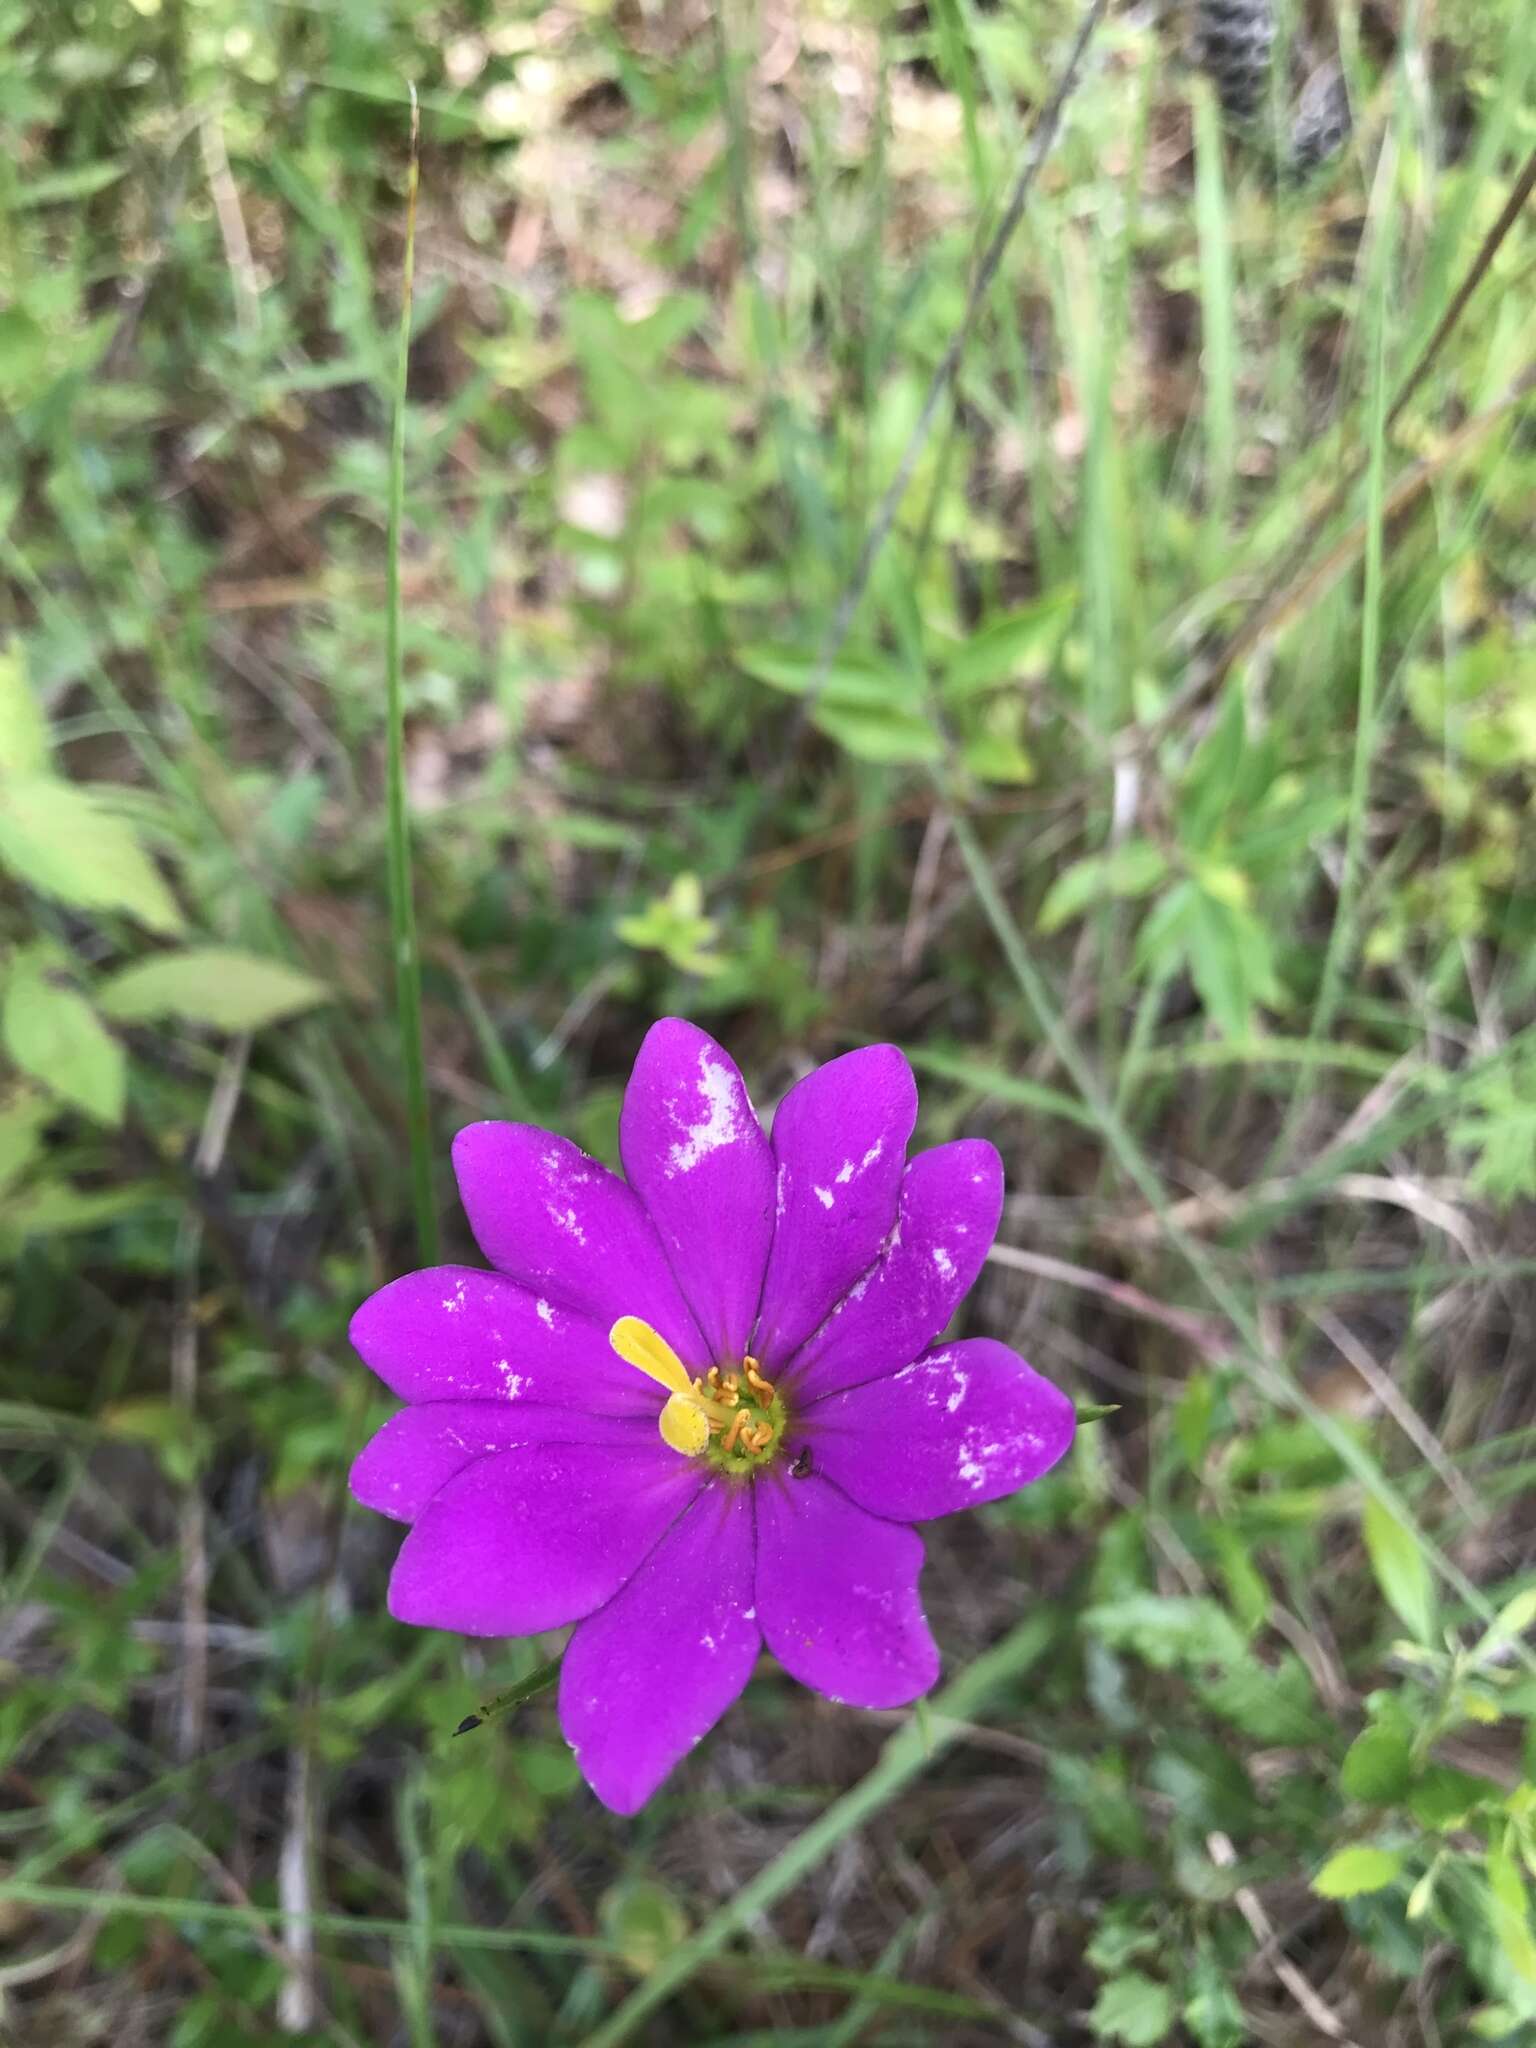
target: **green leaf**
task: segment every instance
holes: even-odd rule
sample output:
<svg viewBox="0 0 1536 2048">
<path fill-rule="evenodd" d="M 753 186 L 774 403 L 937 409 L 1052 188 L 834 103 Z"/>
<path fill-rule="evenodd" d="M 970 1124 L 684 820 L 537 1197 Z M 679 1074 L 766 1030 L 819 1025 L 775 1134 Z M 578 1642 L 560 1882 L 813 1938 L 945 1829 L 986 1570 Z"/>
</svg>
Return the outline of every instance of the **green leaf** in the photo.
<svg viewBox="0 0 1536 2048">
<path fill-rule="evenodd" d="M 642 1977 L 655 1969 L 688 1934 L 688 1919 L 674 1895 L 651 1878 L 625 1880 L 612 1888 L 599 1902 L 599 1920 L 604 1932 L 631 1970 Z"/>
<path fill-rule="evenodd" d="M 21 1071 L 94 1120 L 113 1127 L 121 1123 L 126 1093 L 126 1065 L 122 1049 L 103 1027 L 90 1004 L 76 989 L 50 976 L 37 952 L 17 957 L 6 984 L 2 1028 L 7 1051 Z"/>
<path fill-rule="evenodd" d="M 1317 1895 L 1332 1899 L 1345 1899 L 1382 1890 L 1394 1881 L 1402 1869 L 1404 1859 L 1400 1853 L 1366 1845 L 1354 1845 L 1338 1851 L 1327 1860 L 1312 1882 L 1312 1889 Z"/>
<path fill-rule="evenodd" d="M 51 1105 L 40 1095 L 25 1089 L 0 1106 L 0 1194 L 18 1179 L 41 1153 L 44 1128 L 52 1112 Z"/>
<path fill-rule="evenodd" d="M 1042 932 L 1052 932 L 1106 896 L 1123 898 L 1143 895 L 1158 885 L 1167 875 L 1167 857 L 1149 841 L 1132 840 L 1106 854 L 1089 856 L 1070 865 L 1052 884 L 1038 914 L 1037 925 Z"/>
<path fill-rule="evenodd" d="M 1114 1647 L 1132 1650 L 1154 1669 L 1238 1669 L 1250 1661 L 1245 1640 L 1228 1613 L 1217 1601 L 1199 1596 L 1137 1593 L 1091 1607 L 1082 1616 L 1083 1625 Z"/>
<path fill-rule="evenodd" d="M 1184 957 L 1190 924 L 1194 916 L 1198 892 L 1193 881 L 1183 880 L 1175 883 L 1155 903 L 1138 933 L 1134 950 L 1135 963 L 1139 969 L 1168 971 Z"/>
<path fill-rule="evenodd" d="M 1234 1525 L 1217 1525 L 1209 1533 L 1228 1598 L 1245 1630 L 1255 1632 L 1267 1621 L 1272 1604 L 1270 1587 L 1254 1561 L 1252 1548 Z"/>
<path fill-rule="evenodd" d="M 1498 2042 L 1514 2040 L 1522 2026 L 1521 2015 L 1508 2005 L 1492 2004 L 1480 2008 L 1469 2020 L 1469 2030 L 1478 2039 Z"/>
<path fill-rule="evenodd" d="M 106 809 L 93 793 L 57 778 L 36 774 L 7 781 L 0 807 L 0 860 L 23 884 L 80 910 L 125 911 L 151 930 L 170 934 L 182 929 L 182 917 L 163 879 L 129 825 Z"/>
<path fill-rule="evenodd" d="M 1525 1885 L 1517 1862 L 1506 1845 L 1490 1845 L 1486 1865 L 1490 1903 L 1489 1919 L 1493 1933 L 1512 1970 L 1524 1982 L 1536 1985 L 1536 1939 L 1532 1933 Z"/>
<path fill-rule="evenodd" d="M 816 702 L 877 710 L 894 702 L 911 706 L 915 701 L 913 683 L 907 672 L 887 659 L 868 658 L 845 652 L 823 674 L 817 655 L 802 650 L 761 645 L 737 650 L 736 663 L 753 677 L 789 694 L 802 695 L 822 676 Z"/>
<path fill-rule="evenodd" d="M 32 178 L 15 196 L 12 202 L 18 213 L 52 204 L 77 203 L 91 197 L 122 179 L 128 168 L 127 159 L 104 159 L 63 169 Z"/>
<path fill-rule="evenodd" d="M 111 1188 L 79 1189 L 61 1180 L 33 1181 L 14 1191 L 0 1210 L 0 1253 L 8 1256 L 15 1245 L 77 1231 L 90 1230 L 166 1206 L 166 1192 L 162 1182 L 122 1182 Z"/>
<path fill-rule="evenodd" d="M 1025 786 L 1034 779 L 1034 762 L 1017 737 L 1002 732 L 982 731 L 964 738 L 960 750 L 963 766 L 979 780 L 1011 786 Z"/>
<path fill-rule="evenodd" d="M 1365 1501 L 1362 1517 L 1362 1529 L 1370 1563 L 1382 1594 L 1394 1613 L 1420 1644 L 1429 1644 L 1434 1636 L 1435 1596 L 1430 1570 L 1415 1537 L 1375 1495 Z"/>
<path fill-rule="evenodd" d="M 101 1428 L 108 1436 L 140 1442 L 152 1447 L 168 1477 L 180 1485 L 190 1485 L 213 1447 L 210 1428 L 187 1410 L 164 1398 L 144 1397 L 111 1404 L 100 1415 Z"/>
<path fill-rule="evenodd" d="M 1407 1802 L 1409 1810 L 1422 1826 L 1440 1832 L 1448 1832 L 1464 1825 L 1472 1813 L 1483 1807 L 1496 1808 L 1504 1802 L 1501 1788 L 1492 1780 L 1448 1764 L 1434 1763 L 1426 1767 L 1410 1791 Z"/>
<path fill-rule="evenodd" d="M 1273 964 L 1270 936 L 1265 926 L 1249 911 L 1202 886 L 1196 889 L 1191 906 L 1186 941 L 1191 976 L 1208 1015 L 1227 1038 L 1245 1042 L 1254 1036 L 1254 1011 L 1256 1004 L 1278 1002 L 1281 993 Z"/>
<path fill-rule="evenodd" d="M 1103 1984 L 1088 2021 L 1098 2038 L 1123 2043 L 1125 2048 L 1153 2048 L 1167 2037 L 1174 2024 L 1174 2001 L 1167 1986 L 1133 1970 Z"/>
<path fill-rule="evenodd" d="M 1204 1950 L 1197 1957 L 1189 1977 L 1189 1995 L 1181 2013 L 1184 2023 L 1201 2048 L 1240 2048 L 1251 2037 L 1242 2006 L 1215 1956 Z"/>
<path fill-rule="evenodd" d="M 30 776 L 46 770 L 49 754 L 47 722 L 30 684 L 20 648 L 13 643 L 0 649 L 0 775 Z M 0 806 L 7 799 L 0 795 Z"/>
<path fill-rule="evenodd" d="M 1182 838 L 1191 846 L 1208 845 L 1233 802 L 1246 743 L 1246 715 L 1242 687 L 1231 681 L 1219 712 L 1192 759 L 1177 801 Z"/>
<path fill-rule="evenodd" d="M 1022 675 L 1043 673 L 1076 601 L 1076 589 L 1066 585 L 1027 606 L 991 619 L 951 654 L 944 666 L 942 686 L 945 695 L 952 703 L 1011 682 Z"/>
<path fill-rule="evenodd" d="M 854 757 L 874 764 L 894 766 L 929 764 L 942 758 L 942 746 L 938 734 L 924 717 L 895 703 L 872 707 L 858 707 L 822 702 L 814 714 L 811 722 Z"/>
<path fill-rule="evenodd" d="M 99 995 L 104 1012 L 122 1022 L 137 1023 L 170 1016 L 230 1032 L 255 1030 L 293 1016 L 331 999 L 331 992 L 323 982 L 284 963 L 224 947 L 202 947 L 156 956 L 121 971 L 107 982 Z"/>
<path fill-rule="evenodd" d="M 1085 1948 L 1086 1959 L 1098 1972 L 1109 1973 L 1119 1971 L 1140 1956 L 1155 1952 L 1162 1944 L 1162 1935 L 1142 1909 L 1125 1900 L 1109 1905 Z"/>
<path fill-rule="evenodd" d="M 1041 1115 L 1052 1116 L 1089 1129 L 1098 1129 L 1092 1113 L 1079 1101 L 1031 1078 L 954 1053 L 914 1047 L 910 1055 L 913 1066 L 989 1098 L 1023 1107 Z"/>
<path fill-rule="evenodd" d="M 1314 1708 L 1314 1689 L 1305 1665 L 1291 1653 L 1285 1653 L 1272 1665 L 1250 1654 L 1215 1678 L 1196 1681 L 1199 1698 L 1214 1712 L 1260 1742 L 1297 1745 L 1317 1740 L 1322 1732 Z"/>
<path fill-rule="evenodd" d="M 1346 1796 L 1373 1805 L 1395 1804 L 1407 1793 L 1412 1775 L 1411 1745 L 1403 1731 L 1380 1723 L 1364 1730 L 1352 1743 L 1343 1760 L 1339 1779 Z"/>
<path fill-rule="evenodd" d="M 1472 1652 L 1473 1662 L 1480 1663 L 1486 1661 L 1504 1644 L 1523 1634 L 1536 1623 L 1536 1585 L 1526 1588 L 1509 1600 L 1494 1618 Z"/>
</svg>

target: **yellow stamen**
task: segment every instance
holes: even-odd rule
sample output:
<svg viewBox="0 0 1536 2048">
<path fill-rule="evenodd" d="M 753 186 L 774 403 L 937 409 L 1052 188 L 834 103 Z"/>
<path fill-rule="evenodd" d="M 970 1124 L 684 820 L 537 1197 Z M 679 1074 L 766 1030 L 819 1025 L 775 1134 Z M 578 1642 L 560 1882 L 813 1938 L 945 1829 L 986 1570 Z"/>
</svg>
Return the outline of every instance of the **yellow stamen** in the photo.
<svg viewBox="0 0 1536 2048">
<path fill-rule="evenodd" d="M 738 1438 L 742 1436 L 748 1418 L 745 1410 L 738 1410 L 733 1417 L 724 1437 L 721 1448 L 724 1453 L 728 1454 L 735 1450 Z"/>
<path fill-rule="evenodd" d="M 679 1394 L 672 1394 L 662 1409 L 659 1422 L 661 1436 L 671 1449 L 689 1457 L 700 1456 L 707 1446 L 711 1431 L 710 1417 L 690 1398 Z"/>
<path fill-rule="evenodd" d="M 775 1390 L 772 1383 L 761 1375 L 756 1360 L 748 1358 L 743 1361 L 749 1386 L 761 1401 L 768 1402 L 773 1399 Z"/>
<path fill-rule="evenodd" d="M 675 1351 L 658 1332 L 637 1316 L 623 1316 L 613 1324 L 609 1333 L 610 1344 L 619 1357 L 668 1389 L 674 1396 L 693 1397 L 693 1384 Z"/>
</svg>

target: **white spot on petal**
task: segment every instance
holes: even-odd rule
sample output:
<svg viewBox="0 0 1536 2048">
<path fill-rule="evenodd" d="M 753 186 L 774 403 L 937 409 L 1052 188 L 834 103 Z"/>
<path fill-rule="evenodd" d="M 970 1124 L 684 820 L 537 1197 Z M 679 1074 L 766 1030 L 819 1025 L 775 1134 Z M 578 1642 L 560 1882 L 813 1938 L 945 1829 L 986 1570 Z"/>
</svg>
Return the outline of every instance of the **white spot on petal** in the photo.
<svg viewBox="0 0 1536 2048">
<path fill-rule="evenodd" d="M 672 1172 L 689 1173 L 714 1152 L 738 1140 L 743 1132 L 743 1118 L 735 1074 L 723 1062 L 711 1058 L 707 1049 L 700 1052 L 698 1089 L 707 1108 L 703 1119 L 693 1124 L 679 1124 L 684 1136 L 669 1149 Z"/>
<path fill-rule="evenodd" d="M 813 1192 L 824 1208 L 829 1211 L 833 1208 L 835 1201 L 835 1196 L 831 1189 L 813 1185 Z"/>
</svg>

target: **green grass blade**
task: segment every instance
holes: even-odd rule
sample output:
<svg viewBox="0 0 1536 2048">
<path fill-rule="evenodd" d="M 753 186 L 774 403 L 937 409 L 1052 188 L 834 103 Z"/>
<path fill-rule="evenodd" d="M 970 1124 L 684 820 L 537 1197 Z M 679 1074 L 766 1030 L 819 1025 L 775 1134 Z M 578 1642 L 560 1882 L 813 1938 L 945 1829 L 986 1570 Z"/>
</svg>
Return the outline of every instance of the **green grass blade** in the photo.
<svg viewBox="0 0 1536 2048">
<path fill-rule="evenodd" d="M 425 1264 L 436 1261 L 437 1243 L 421 1011 L 421 966 L 415 919 L 405 777 L 402 669 L 402 603 L 400 571 L 404 501 L 406 404 L 413 297 L 416 206 L 419 181 L 419 110 L 412 86 L 410 152 L 401 307 L 395 368 L 389 473 L 386 582 L 387 859 L 390 918 L 395 971 L 398 1026 L 405 1085 L 411 1176 L 418 1248 Z"/>
<path fill-rule="evenodd" d="M 1225 531 L 1229 519 L 1236 459 L 1234 296 L 1229 223 L 1223 174 L 1221 128 L 1214 92 L 1204 77 L 1195 80 L 1196 212 L 1198 229 L 1207 474 L 1207 522 L 1214 539 Z"/>
</svg>

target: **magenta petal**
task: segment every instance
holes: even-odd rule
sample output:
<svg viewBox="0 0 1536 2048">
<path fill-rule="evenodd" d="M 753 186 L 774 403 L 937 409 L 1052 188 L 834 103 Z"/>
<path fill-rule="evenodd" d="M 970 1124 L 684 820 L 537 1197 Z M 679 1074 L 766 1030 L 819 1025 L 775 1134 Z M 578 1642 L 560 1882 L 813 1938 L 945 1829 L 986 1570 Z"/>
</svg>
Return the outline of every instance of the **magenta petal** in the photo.
<svg viewBox="0 0 1536 2048">
<path fill-rule="evenodd" d="M 896 1046 L 878 1045 L 844 1055 L 813 1071 L 787 1094 L 775 1114 L 772 1139 L 777 1174 L 776 1225 L 753 1348 L 767 1371 L 792 1355 L 879 1254 L 895 1220 L 906 1149 L 916 1118 L 917 1093 L 909 1065 Z"/>
<path fill-rule="evenodd" d="M 811 1446 L 815 1468 L 870 1512 L 898 1521 L 928 1520 L 1010 1494 L 1046 1473 L 1070 1447 L 1076 1427 L 1074 1403 L 1002 1343 L 974 1338 L 934 1351 L 892 1375 L 864 1383 L 811 1405 L 801 1414 L 797 1435 Z"/>
<path fill-rule="evenodd" d="M 581 1618 L 613 1596 L 703 1484 L 698 1466 L 668 1450 L 659 1438 L 645 1447 L 526 1445 L 480 1459 L 449 1481 L 431 1501 L 403 1543 L 389 1586 L 389 1609 L 397 1620 L 474 1635 L 527 1635 Z"/>
<path fill-rule="evenodd" d="M 740 1695 L 752 1671 L 761 1642 L 753 1610 L 753 1510 L 749 1491 L 716 1482 L 690 1506 L 611 1602 L 577 1626 L 563 1661 L 560 1688 L 560 1722 L 584 1776 L 603 1803 L 618 1813 L 632 1814 Z"/>
<path fill-rule="evenodd" d="M 662 1019 L 647 1032 L 625 1094 L 620 1124 L 620 1148 L 628 1180 L 644 1200 L 700 1327 L 711 1362 L 738 1362 L 752 1337 L 772 1235 L 774 1170 L 770 1150 L 735 1063 L 704 1031 L 682 1019 Z"/>
<path fill-rule="evenodd" d="M 696 1368 L 708 1363 L 661 1244 L 637 1196 L 618 1176 L 562 1137 L 528 1125 L 484 1121 L 461 1130 L 454 1141 L 453 1159 L 463 1205 L 481 1250 L 495 1267 L 533 1292 L 595 1320 L 605 1331 L 623 1314 L 640 1316 L 665 1336 L 685 1361 Z"/>
<path fill-rule="evenodd" d="M 355 1498 L 363 1505 L 401 1521 L 414 1522 L 437 1493 L 464 1468 L 482 1458 L 524 1444 L 551 1443 L 649 1444 L 646 1432 L 655 1432 L 654 1417 L 621 1417 L 590 1414 L 583 1410 L 519 1402 L 514 1408 L 501 1401 L 435 1401 L 401 1410 L 379 1429 L 353 1463 L 348 1484 Z"/>
<path fill-rule="evenodd" d="M 958 1304 L 974 1282 L 992 1242 L 1001 1212 L 1003 1185 L 1001 1162 L 995 1148 L 983 1140 L 961 1140 L 923 1152 L 908 1165 L 902 1184 L 897 1224 L 877 1264 L 858 1282 L 792 1362 L 777 1375 L 793 1393 L 796 1407 L 900 1368 L 919 1356 L 945 1328 Z"/>
<path fill-rule="evenodd" d="M 393 1393 L 411 1402 L 454 1400 L 554 1403 L 609 1413 L 655 1415 L 655 1390 L 611 1352 L 607 1322 L 594 1322 L 495 1273 L 472 1267 L 444 1266 L 407 1274 L 375 1293 L 356 1311 L 350 1326 L 351 1341 L 364 1360 Z"/>
<path fill-rule="evenodd" d="M 923 1558 L 922 1541 L 913 1530 L 865 1513 L 825 1479 L 813 1475 L 801 1480 L 766 1477 L 756 1482 L 757 1526 L 756 1604 L 767 1646 L 794 1678 L 843 1704 L 874 1708 L 900 1706 L 931 1688 L 939 1672 L 939 1658 L 918 1598 L 917 1584 Z"/>
</svg>

